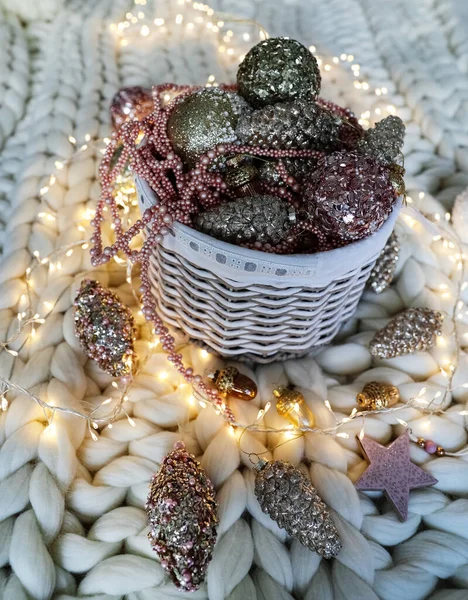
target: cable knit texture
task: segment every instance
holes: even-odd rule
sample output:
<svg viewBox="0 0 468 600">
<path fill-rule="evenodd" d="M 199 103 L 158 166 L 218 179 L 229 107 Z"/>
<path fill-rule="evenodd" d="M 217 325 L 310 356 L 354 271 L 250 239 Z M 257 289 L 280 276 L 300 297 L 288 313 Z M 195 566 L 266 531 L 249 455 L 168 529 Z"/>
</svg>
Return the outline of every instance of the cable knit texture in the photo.
<svg viewBox="0 0 468 600">
<path fill-rule="evenodd" d="M 375 600 L 462 600 L 468 592 L 468 462 L 463 458 L 432 457 L 414 445 L 411 458 L 440 481 L 436 486 L 411 492 L 408 520 L 402 524 L 378 494 L 357 493 L 352 483 L 366 467 L 355 438 L 363 423 L 348 423 L 349 440 L 311 434 L 291 441 L 264 455 L 299 464 L 330 508 L 344 547 L 337 558 L 328 562 L 290 538 L 262 511 L 254 496 L 254 475 L 234 436 L 212 409 L 189 406 L 161 352 L 156 352 L 138 376 L 125 405 L 136 426 L 123 419 L 102 430 L 98 443 L 91 440 L 82 421 L 57 414 L 55 431 L 46 430 L 43 412 L 27 397 L 11 395 L 11 407 L 0 415 L 0 598 L 7 600 L 66 600 L 83 597 L 98 600 L 169 600 L 179 597 L 149 546 L 144 503 L 150 478 L 176 440 L 183 437 L 189 450 L 198 456 L 217 490 L 220 513 L 219 536 L 205 586 L 190 596 L 195 600 Z M 56 161 L 68 159 L 73 152 L 70 135 L 83 145 L 86 134 L 99 138 L 110 134 L 108 103 L 119 86 L 165 82 L 204 83 L 212 73 L 218 81 L 234 80 L 234 66 L 216 51 L 212 36 L 174 24 L 176 15 L 184 10 L 176 0 L 158 0 L 156 15 L 166 19 L 166 29 L 126 46 L 119 45 L 109 24 L 122 20 L 133 5 L 127 0 L 0 0 L 0 239 L 4 250 L 0 271 L 0 334 L 5 340 L 17 327 L 16 312 L 25 290 L 24 275 L 36 249 L 43 257 L 63 245 L 83 238 L 75 226 L 100 193 L 96 173 L 100 153 L 91 148 L 57 173 L 57 181 L 43 196 L 56 213 L 54 222 L 39 218 L 42 206 L 38 191 L 46 184 Z M 358 115 L 394 104 L 407 125 L 405 160 L 407 189 L 415 204 L 427 212 L 444 212 L 468 182 L 468 9 L 457 0 L 287 0 L 281 1 L 223 0 L 215 9 L 258 21 L 273 35 L 286 35 L 315 46 L 333 67 L 324 76 L 324 96 L 354 109 Z M 445 384 L 439 370 L 446 350 L 439 347 L 410 356 L 372 362 L 367 346 L 375 331 L 405 307 L 424 306 L 449 312 L 451 303 L 436 292 L 443 285 L 454 291 L 454 266 L 427 232 L 402 220 L 396 227 L 402 245 L 395 284 L 381 295 L 365 292 L 356 314 L 333 344 L 304 359 L 243 370 L 255 378 L 260 393 L 253 403 L 232 402 L 231 408 L 246 424 L 255 420 L 258 409 L 272 399 L 272 386 L 290 383 L 300 388 L 320 427 L 333 426 L 333 417 L 323 404 L 327 397 L 338 417 L 348 415 L 356 403 L 355 396 L 365 383 L 376 379 L 398 386 L 403 402 L 417 394 L 423 385 L 433 394 Z M 35 275 L 33 297 L 42 316 L 49 302 L 55 307 L 33 339 L 21 336 L 13 346 L 20 356 L 0 353 L 0 373 L 52 403 L 84 410 L 115 394 L 110 378 L 84 357 L 74 334 L 71 302 L 83 276 L 91 271 L 88 252 L 78 247 L 57 269 Z M 468 442 L 463 416 L 468 390 L 461 388 L 446 397 L 447 413 L 428 420 L 411 408 L 400 412 L 413 431 L 455 452 Z M 113 288 L 140 318 L 122 267 L 102 267 L 94 277 Z M 366 434 L 384 444 L 402 432 L 392 416 L 381 414 L 366 420 Z M 244 452 L 262 452 L 278 444 L 278 436 L 245 433 L 240 441 Z M 349 69 L 331 59 L 352 53 L 371 89 L 356 89 Z M 203 373 L 215 358 L 205 359 L 197 347 L 183 351 L 196 370 Z M 455 385 L 468 381 L 468 359 L 463 346 Z M 140 339 L 136 350 L 144 355 L 150 340 Z M 279 425 L 273 410 L 266 415 L 269 425 Z M 385 97 L 371 93 L 375 87 L 389 90 Z M 165 369 L 171 375 L 162 381 L 154 375 Z"/>
</svg>

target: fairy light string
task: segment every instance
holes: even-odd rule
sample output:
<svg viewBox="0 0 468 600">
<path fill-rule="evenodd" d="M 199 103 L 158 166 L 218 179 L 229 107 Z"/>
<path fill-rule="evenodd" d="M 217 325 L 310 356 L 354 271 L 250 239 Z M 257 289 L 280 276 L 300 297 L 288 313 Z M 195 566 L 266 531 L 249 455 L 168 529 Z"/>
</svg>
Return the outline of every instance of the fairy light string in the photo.
<svg viewBox="0 0 468 600">
<path fill-rule="evenodd" d="M 327 428 L 311 427 L 292 427 L 272 428 L 263 424 L 263 419 L 272 406 L 270 402 L 259 411 L 254 422 L 249 424 L 238 422 L 227 404 L 214 393 L 206 394 L 206 386 L 199 380 L 192 382 L 194 392 L 187 402 L 197 402 L 201 408 L 212 406 L 231 427 L 243 432 L 283 433 L 290 439 L 305 433 L 317 433 L 346 439 L 350 435 L 341 429 L 353 420 L 361 419 L 363 423 L 359 437 L 364 435 L 365 419 L 380 413 L 391 413 L 399 424 L 408 426 L 407 422 L 397 416 L 399 411 L 412 408 L 423 414 L 446 414 L 437 405 L 442 405 L 448 394 L 461 387 L 468 387 L 468 383 L 453 388 L 453 380 L 457 370 L 461 349 L 457 324 L 462 292 L 466 287 L 463 247 L 460 240 L 453 230 L 447 228 L 449 219 L 437 214 L 428 216 L 440 230 L 440 236 L 434 236 L 434 243 L 439 241 L 449 250 L 453 250 L 450 259 L 455 264 L 458 276 L 453 307 L 449 315 L 453 323 L 453 332 L 456 342 L 456 357 L 440 370 L 448 380 L 443 392 L 437 391 L 428 403 L 422 398 L 427 390 L 424 386 L 418 395 L 400 406 L 370 412 L 353 409 L 348 416 L 338 419 L 327 399 L 325 405 L 335 419 L 335 425 Z M 54 415 L 58 413 L 68 414 L 85 420 L 92 439 L 97 440 L 97 429 L 105 426 L 112 427 L 112 422 L 124 415 L 133 427 L 136 423 L 125 410 L 125 403 L 138 374 L 123 387 L 115 380 L 111 386 L 119 391 L 119 396 L 107 398 L 88 413 L 51 404 L 6 378 L 0 376 L 0 406 L 3 411 L 8 409 L 7 393 L 17 392 L 27 396 L 39 405 L 49 426 L 53 424 Z M 59 271 L 62 267 L 58 259 L 63 255 L 70 256 L 76 246 L 86 250 L 90 243 L 86 238 L 54 250 L 49 256 L 40 256 L 38 251 L 33 252 L 35 261 L 25 272 L 27 306 L 23 307 L 24 299 L 20 299 L 21 310 L 17 313 L 18 328 L 12 336 L 0 343 L 0 350 L 17 357 L 20 350 L 10 347 L 29 329 L 26 339 L 35 336 L 53 310 L 52 305 L 43 318 L 34 310 L 32 296 L 32 275 L 37 268 L 44 267 Z M 189 31 L 198 27 L 203 27 L 215 34 L 218 41 L 218 52 L 234 62 L 242 61 L 243 55 L 234 42 L 238 36 L 245 42 L 252 40 L 252 34 L 246 31 L 237 36 L 226 26 L 226 22 L 243 23 L 260 28 L 259 39 L 265 39 L 269 34 L 258 24 L 246 19 L 239 19 L 223 13 L 217 13 L 206 4 L 183 0 L 179 5 L 191 6 L 197 16 L 190 22 L 179 13 L 173 23 Z M 77 149 L 70 159 L 55 161 L 55 169 L 38 191 L 41 204 L 37 217 L 45 222 L 56 220 L 57 214 L 47 200 L 48 193 L 57 182 L 61 170 L 89 149 L 93 148 L 104 154 L 105 146 L 116 142 L 110 138 L 94 139 L 87 133 L 81 147 L 72 135 L 68 140 Z M 146 0 L 134 0 L 135 11 L 127 13 L 126 20 L 109 27 L 115 32 L 121 46 L 131 43 L 128 34 L 133 27 L 139 28 L 139 36 L 146 37 L 153 32 L 167 32 L 168 21 L 158 16 L 149 23 L 146 13 L 139 8 L 146 6 Z M 338 65 L 347 66 L 355 78 L 354 87 L 366 93 L 372 92 L 382 100 L 389 93 L 386 87 L 372 88 L 361 76 L 360 67 L 349 54 L 342 54 L 329 60 L 317 55 L 315 46 L 309 46 L 326 74 Z M 129 178 L 122 176 L 123 159 L 115 169 L 115 204 L 122 210 L 127 227 L 134 225 L 133 212 L 137 210 L 136 190 Z M 388 104 L 384 107 L 361 113 L 359 124 L 369 126 L 372 115 L 383 116 L 397 113 L 394 105 Z M 116 254 L 113 259 L 118 265 L 126 266 L 126 278 L 135 300 L 140 301 L 132 283 L 133 253 L 128 261 Z M 87 209 L 76 229 L 83 234 L 87 232 L 86 225 L 95 215 L 93 209 Z M 158 343 L 149 341 L 150 354 L 140 362 L 143 366 Z M 416 222 L 404 214 L 403 219 L 410 228 L 415 228 Z M 206 86 L 218 86 L 214 75 L 209 75 Z M 460 456 L 468 453 L 468 448 L 456 453 L 445 452 L 449 456 Z M 124 229 L 114 223 L 110 227 L 117 234 Z M 162 371 L 159 375 L 160 380 L 170 375 Z M 461 410 L 459 415 L 468 415 L 468 410 Z M 107 413 L 102 409 L 112 403 Z M 414 201 L 408 196 L 407 200 L 410 204 Z M 441 288 L 441 294 L 449 293 Z M 109 212 L 109 208 L 104 207 L 104 212 Z M 411 433 L 414 442 L 418 439 Z M 201 355 L 208 355 L 203 349 Z"/>
</svg>

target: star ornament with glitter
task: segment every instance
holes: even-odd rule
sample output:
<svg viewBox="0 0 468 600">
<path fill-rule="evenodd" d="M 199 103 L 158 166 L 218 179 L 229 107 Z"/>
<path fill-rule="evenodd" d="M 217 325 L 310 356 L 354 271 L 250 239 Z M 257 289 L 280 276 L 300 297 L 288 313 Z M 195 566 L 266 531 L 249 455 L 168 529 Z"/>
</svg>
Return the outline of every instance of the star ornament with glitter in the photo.
<svg viewBox="0 0 468 600">
<path fill-rule="evenodd" d="M 368 437 L 359 440 L 363 451 L 370 463 L 368 467 L 354 485 L 358 490 L 369 491 L 383 491 L 402 521 L 407 521 L 408 514 L 409 493 L 411 489 L 434 485 L 439 481 L 410 461 L 409 436 L 408 429 L 389 446 L 385 447 Z"/>
</svg>

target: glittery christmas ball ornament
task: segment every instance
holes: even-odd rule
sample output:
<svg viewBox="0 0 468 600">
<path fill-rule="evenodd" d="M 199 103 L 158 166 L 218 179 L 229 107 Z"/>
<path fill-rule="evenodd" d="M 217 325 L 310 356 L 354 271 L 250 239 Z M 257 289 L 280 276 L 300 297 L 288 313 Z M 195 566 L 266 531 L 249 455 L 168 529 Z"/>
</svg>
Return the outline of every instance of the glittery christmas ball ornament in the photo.
<svg viewBox="0 0 468 600">
<path fill-rule="evenodd" d="M 250 110 L 246 101 L 238 95 L 232 92 L 228 92 L 215 88 L 206 88 L 197 91 L 184 98 L 173 110 L 168 121 L 168 136 L 175 151 L 189 167 L 193 167 L 201 156 L 206 152 L 219 144 L 235 143 L 237 139 L 235 130 L 239 116 Z"/>
<path fill-rule="evenodd" d="M 336 527 L 329 513 L 328 508 L 322 500 L 309 480 L 302 472 L 291 464 L 281 461 L 266 461 L 261 459 L 256 463 L 255 494 L 262 509 L 268 515 L 291 536 L 297 538 L 299 542 L 312 551 L 316 552 L 325 558 L 330 558 L 336 556 L 342 547 Z"/>
<path fill-rule="evenodd" d="M 152 547 L 159 557 L 162 567 L 166 570 L 177 587 L 185 591 L 195 591 L 203 583 L 216 541 L 218 521 L 214 487 L 199 464 L 192 455 L 187 452 L 182 442 L 176 442 L 174 450 L 165 457 L 157 474 L 153 475 L 146 504 L 150 530 L 148 537 Z"/>
<path fill-rule="evenodd" d="M 372 356 L 380 358 L 391 358 L 420 351 L 426 351 L 434 346 L 438 336 L 442 335 L 443 313 L 427 308 L 409 308 L 396 316 L 383 328 L 376 332 L 369 345 Z"/>
<path fill-rule="evenodd" d="M 375 158 L 380 164 L 389 165 L 396 161 L 401 154 L 404 142 L 405 132 L 405 126 L 402 120 L 398 116 L 391 115 L 376 123 L 375 127 L 367 130 L 364 135 L 357 143 L 356 150 L 366 155 Z"/>
<path fill-rule="evenodd" d="M 112 122 L 115 128 L 119 127 L 125 122 L 132 120 L 141 120 L 153 111 L 154 105 L 150 89 L 144 88 L 140 86 L 133 86 L 120 89 L 113 97 L 110 108 Z"/>
<path fill-rule="evenodd" d="M 392 233 L 377 260 L 372 270 L 367 283 L 367 287 L 371 288 L 375 293 L 379 294 L 386 290 L 389 287 L 393 280 L 400 252 L 400 245 L 397 237 L 395 233 Z"/>
<path fill-rule="evenodd" d="M 400 397 L 398 388 L 388 384 L 373 381 L 366 384 L 361 392 L 357 396 L 357 401 L 361 409 L 368 410 L 381 410 L 392 406 L 398 403 Z"/>
<path fill-rule="evenodd" d="M 239 67 L 237 75 L 238 92 L 253 106 L 262 106 L 301 98 L 314 100 L 320 92 L 321 78 L 319 67 L 316 59 L 310 51 L 298 41 L 280 37 L 268 39 L 259 43 L 248 52 Z"/>
<path fill-rule="evenodd" d="M 103 287 L 96 280 L 83 280 L 74 302 L 74 312 L 75 332 L 85 353 L 90 358 L 96 361 L 100 368 L 114 377 L 130 375 L 136 365 L 136 356 L 134 350 L 135 329 L 133 317 L 129 308 L 124 305 L 115 293 L 108 289 Z"/>
<path fill-rule="evenodd" d="M 242 143 L 263 148 L 284 149 L 306 149 L 330 152 L 347 148 L 355 144 L 356 127 L 345 118 L 333 113 L 327 108 L 312 101 L 299 100 L 292 102 L 286 102 L 264 107 L 256 110 L 249 114 L 241 115 L 235 132 Z"/>
<path fill-rule="evenodd" d="M 390 170 L 372 158 L 353 152 L 336 152 L 322 158 L 304 186 L 303 200 L 305 208 L 316 227 L 331 239 L 341 242 L 353 242 L 373 234 L 380 228 L 392 211 L 397 195 L 392 183 Z"/>
<path fill-rule="evenodd" d="M 238 244 L 254 242 L 276 244 L 286 239 L 292 224 L 295 222 L 295 210 L 284 201 L 276 197 L 267 195 L 252 197 L 246 197 L 233 202 L 225 203 L 197 215 L 194 219 L 194 225 L 196 229 L 223 241 Z"/>
<path fill-rule="evenodd" d="M 233 396 L 242 400 L 251 400 L 255 398 L 257 394 L 257 386 L 253 380 L 239 371 L 236 367 L 230 366 L 223 369 L 217 370 L 209 374 L 208 377 L 223 397 Z"/>
</svg>

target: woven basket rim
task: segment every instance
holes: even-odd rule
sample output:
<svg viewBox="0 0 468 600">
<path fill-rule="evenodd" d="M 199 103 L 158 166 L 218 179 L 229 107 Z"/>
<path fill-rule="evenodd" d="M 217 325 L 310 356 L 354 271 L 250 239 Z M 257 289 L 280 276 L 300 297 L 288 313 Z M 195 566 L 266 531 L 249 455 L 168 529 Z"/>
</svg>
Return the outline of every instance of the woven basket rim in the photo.
<svg viewBox="0 0 468 600">
<path fill-rule="evenodd" d="M 321 256 L 326 256 L 327 260 L 347 260 L 350 252 L 354 254 L 355 251 L 367 251 L 370 244 L 379 242 L 381 238 L 387 239 L 391 233 L 403 202 L 403 196 L 399 196 L 396 201 L 389 216 L 380 228 L 369 236 L 341 247 L 314 253 L 291 254 L 285 255 L 264 252 L 259 250 L 250 249 L 223 241 L 208 235 L 188 226 L 176 221 L 171 226 L 171 233 L 175 237 L 181 234 L 198 242 L 209 245 L 227 254 L 234 255 L 257 262 L 273 259 L 278 266 L 293 267 L 299 264 L 303 267 L 315 265 Z M 148 197 L 157 197 L 155 192 L 143 178 L 136 177 L 137 182 Z"/>
</svg>

